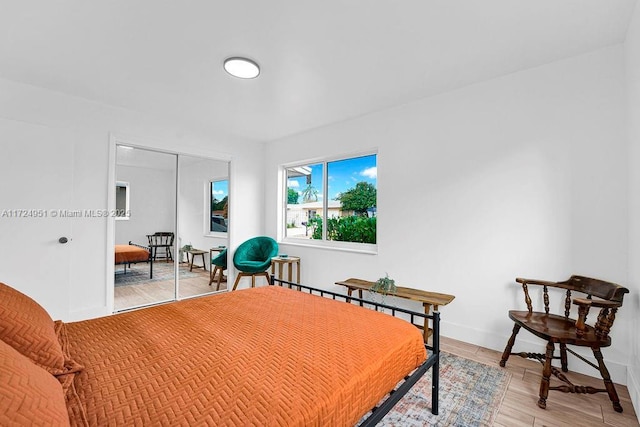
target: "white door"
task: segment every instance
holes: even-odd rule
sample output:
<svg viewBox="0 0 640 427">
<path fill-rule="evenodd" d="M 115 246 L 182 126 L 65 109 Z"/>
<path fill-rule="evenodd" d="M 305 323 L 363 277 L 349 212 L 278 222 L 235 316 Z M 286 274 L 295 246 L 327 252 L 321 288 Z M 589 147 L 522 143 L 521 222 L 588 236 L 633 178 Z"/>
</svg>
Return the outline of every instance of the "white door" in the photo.
<svg viewBox="0 0 640 427">
<path fill-rule="evenodd" d="M 69 289 L 70 247 L 73 243 L 71 232 L 72 216 L 83 214 L 71 210 L 73 165 L 73 144 L 68 131 L 40 125 L 9 120 L 0 117 L 0 280 L 32 297 L 45 307 L 54 319 L 65 318 L 69 310 Z"/>
</svg>

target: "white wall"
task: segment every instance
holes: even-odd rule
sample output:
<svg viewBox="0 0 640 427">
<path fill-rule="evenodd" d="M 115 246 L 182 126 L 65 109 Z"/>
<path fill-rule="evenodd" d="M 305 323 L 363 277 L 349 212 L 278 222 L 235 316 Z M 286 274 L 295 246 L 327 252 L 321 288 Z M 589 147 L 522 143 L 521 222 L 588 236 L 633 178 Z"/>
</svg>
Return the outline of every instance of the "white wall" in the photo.
<svg viewBox="0 0 640 427">
<path fill-rule="evenodd" d="M 117 165 L 117 181 L 129 182 L 130 206 L 131 214 L 128 220 L 121 220 L 115 221 L 115 244 L 126 244 L 130 241 L 143 245 L 148 245 L 147 235 L 157 232 L 175 232 L 176 210 L 176 199 L 175 195 L 176 181 L 176 174 L 175 170 L 147 168 Z"/>
<path fill-rule="evenodd" d="M 562 281 L 574 273 L 602 278 L 625 284 L 627 276 L 627 178 L 623 56 L 622 47 L 618 46 L 507 76 L 409 104 L 318 129 L 271 143 L 267 146 L 266 203 L 266 234 L 276 235 L 278 166 L 284 163 L 378 148 L 378 255 L 373 255 L 282 245 L 282 251 L 302 257 L 302 282 L 324 287 L 353 276 L 375 281 L 387 272 L 401 285 L 456 295 L 456 300 L 442 309 L 443 335 L 502 351 L 512 327 L 506 311 L 524 306 L 521 289 L 513 281 L 518 276 Z M 632 310 L 622 310 L 613 333 L 613 347 L 604 351 L 615 380 L 625 383 L 630 350 L 627 343 L 631 332 Z M 528 349 L 542 351 L 543 345 L 523 332 L 519 339 L 531 342 Z"/>
<path fill-rule="evenodd" d="M 629 283 L 630 293 L 625 310 L 632 312 L 631 327 L 633 332 L 630 337 L 629 346 L 631 355 L 628 382 L 629 391 L 640 420 L 640 333 L 640 271 L 640 209 L 640 147 L 640 6 L 636 5 L 625 44 L 626 74 L 628 101 L 629 161 L 628 166 L 629 172 Z"/>
<path fill-rule="evenodd" d="M 260 144 L 235 139 L 222 135 L 202 134 L 185 124 L 177 123 L 164 117 L 152 117 L 116 107 L 111 107 L 31 86 L 0 79 L 0 117 L 18 122 L 40 124 L 62 129 L 73 136 L 73 157 L 66 166 L 73 169 L 73 185 L 70 209 L 107 209 L 110 138 L 111 133 L 130 136 L 147 142 L 159 149 L 209 157 L 231 159 L 231 193 L 235 195 L 230 205 L 231 224 L 231 248 L 247 238 L 262 233 L 263 219 L 253 214 L 262 206 L 263 198 L 262 176 L 264 147 Z M 107 251 L 113 250 L 107 247 L 107 220 L 98 218 L 73 220 L 70 250 L 70 277 L 68 286 L 60 289 L 61 301 L 39 301 L 57 318 L 73 320 L 108 314 L 108 294 L 114 292 L 107 287 Z M 16 266 L 4 266 L 13 278 L 11 284 L 18 289 L 25 289 L 28 272 Z M 33 176 L 32 182 L 15 182 L 16 186 L 36 185 L 41 177 Z M 11 135 L 0 135 L 3 144 L 11 144 Z M 38 236 L 24 235 L 26 241 L 38 242 Z M 52 283 L 39 283 L 38 286 L 51 287 Z M 38 201 L 34 200 L 29 206 L 38 207 Z M 50 141 L 42 140 L 43 145 Z"/>
</svg>

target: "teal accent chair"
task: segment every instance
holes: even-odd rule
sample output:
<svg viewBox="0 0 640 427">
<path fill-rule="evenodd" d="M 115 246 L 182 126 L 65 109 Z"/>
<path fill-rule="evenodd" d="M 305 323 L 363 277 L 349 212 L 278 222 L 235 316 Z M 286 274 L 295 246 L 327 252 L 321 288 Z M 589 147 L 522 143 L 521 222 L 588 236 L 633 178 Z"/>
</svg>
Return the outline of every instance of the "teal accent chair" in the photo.
<svg viewBox="0 0 640 427">
<path fill-rule="evenodd" d="M 271 265 L 271 258 L 277 256 L 278 252 L 278 243 L 273 239 L 266 236 L 258 236 L 242 243 L 236 250 L 233 257 L 233 262 L 235 267 L 239 272 L 232 289 L 235 290 L 239 282 L 242 277 L 251 276 L 252 280 L 251 287 L 255 287 L 255 280 L 256 276 L 264 276 L 269 283 L 269 274 L 267 271 Z"/>
<path fill-rule="evenodd" d="M 211 271 L 209 285 L 211 286 L 216 276 L 216 272 L 218 274 L 217 281 L 217 286 L 216 290 L 219 291 L 221 282 L 224 276 L 224 272 L 227 268 L 227 249 L 223 249 L 216 257 L 211 258 Z"/>
</svg>

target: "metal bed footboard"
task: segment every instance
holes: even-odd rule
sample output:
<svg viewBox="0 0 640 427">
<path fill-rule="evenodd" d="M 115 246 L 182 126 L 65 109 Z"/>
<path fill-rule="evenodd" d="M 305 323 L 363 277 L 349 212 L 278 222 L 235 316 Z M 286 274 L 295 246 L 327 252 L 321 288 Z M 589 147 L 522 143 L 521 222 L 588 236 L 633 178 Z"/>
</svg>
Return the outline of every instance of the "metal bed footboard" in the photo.
<svg viewBox="0 0 640 427">
<path fill-rule="evenodd" d="M 428 370 L 432 369 L 432 414 L 438 415 L 439 375 L 440 341 L 440 313 L 436 311 L 431 314 L 421 313 L 376 302 L 362 299 L 283 280 L 270 275 L 270 285 L 276 285 L 292 289 L 296 287 L 299 291 L 349 303 L 353 301 L 376 309 L 387 309 L 391 311 L 391 315 L 395 317 L 400 313 L 408 316 L 411 323 L 415 325 L 415 318 L 432 320 L 432 345 L 425 344 L 428 356 L 424 363 L 406 377 L 398 387 L 390 392 L 387 398 L 380 404 L 372 409 L 370 414 L 359 426 L 372 426 L 377 424 L 413 386 Z"/>
<path fill-rule="evenodd" d="M 149 278 L 152 279 L 153 277 L 153 261 L 152 252 L 150 247 L 134 243 L 131 241 L 128 242 L 129 245 L 138 247 L 147 250 L 149 253 L 149 257 L 147 260 L 143 261 L 127 261 L 119 263 L 116 263 L 116 265 L 123 264 L 124 266 L 124 274 L 126 274 L 126 271 L 127 265 L 136 264 L 139 262 L 145 262 L 149 263 L 150 267 L 150 274 Z"/>
</svg>

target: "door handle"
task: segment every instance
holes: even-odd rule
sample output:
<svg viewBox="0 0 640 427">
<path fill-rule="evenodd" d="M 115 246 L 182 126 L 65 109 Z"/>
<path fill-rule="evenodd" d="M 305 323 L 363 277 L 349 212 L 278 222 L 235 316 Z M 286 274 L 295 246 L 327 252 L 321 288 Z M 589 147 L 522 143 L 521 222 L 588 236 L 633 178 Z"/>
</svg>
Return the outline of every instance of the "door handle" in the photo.
<svg viewBox="0 0 640 427">
<path fill-rule="evenodd" d="M 58 241 L 60 244 L 64 244 L 68 242 L 68 239 L 65 237 L 60 237 L 58 240 Z"/>
</svg>

